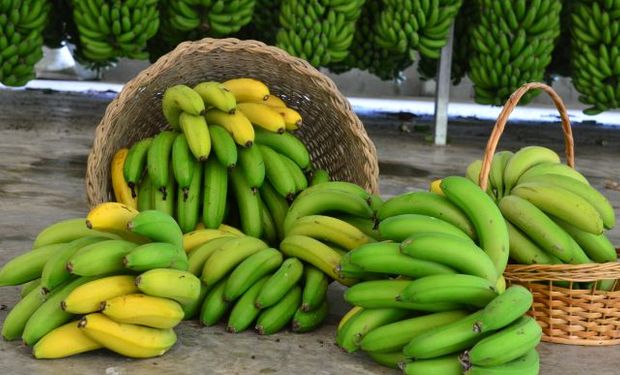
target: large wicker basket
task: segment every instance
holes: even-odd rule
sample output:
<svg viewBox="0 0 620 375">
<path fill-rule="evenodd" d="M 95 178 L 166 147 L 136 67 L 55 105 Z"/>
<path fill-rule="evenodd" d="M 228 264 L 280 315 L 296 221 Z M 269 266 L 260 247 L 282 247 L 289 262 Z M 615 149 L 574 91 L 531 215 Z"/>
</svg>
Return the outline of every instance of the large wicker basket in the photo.
<svg viewBox="0 0 620 375">
<path fill-rule="evenodd" d="M 253 77 L 265 82 L 273 93 L 284 98 L 288 105 L 298 110 L 303 116 L 303 125 L 296 133 L 308 147 L 314 165 L 328 170 L 333 179 L 354 182 L 374 193 L 378 192 L 378 165 L 375 146 L 369 139 L 361 122 L 353 112 L 349 103 L 338 90 L 332 81 L 303 60 L 291 56 L 282 50 L 256 41 L 243 41 L 236 39 L 213 39 L 207 38 L 199 41 L 182 43 L 126 84 L 116 99 L 111 102 L 97 128 L 93 146 L 88 159 L 86 178 L 87 198 L 91 206 L 112 199 L 109 167 L 113 153 L 121 147 L 127 146 L 142 138 L 153 135 L 167 126 L 161 110 L 161 98 L 164 90 L 171 85 L 182 83 L 192 85 L 208 80 L 221 81 L 238 77 Z"/>
<path fill-rule="evenodd" d="M 558 265 L 523 265 L 509 264 L 504 274 L 508 284 L 520 284 L 527 287 L 533 293 L 534 301 L 530 314 L 535 317 L 543 329 L 543 341 L 563 344 L 584 345 L 613 345 L 620 344 L 620 262 L 600 263 L 573 265 L 564 264 Z M 566 108 L 561 99 L 553 89 L 543 83 L 528 83 L 514 92 L 505 105 L 498 118 L 486 148 L 480 176 L 480 187 L 486 191 L 492 159 L 501 135 L 511 113 L 523 95 L 530 89 L 542 89 L 551 97 L 560 114 L 564 133 L 566 159 L 569 166 L 574 167 L 574 147 L 571 127 Z M 579 289 L 579 283 L 595 283 L 601 280 L 616 280 L 611 291 L 602 291 L 592 287 L 588 289 Z M 569 287 L 558 287 L 557 282 L 567 283 Z"/>
</svg>

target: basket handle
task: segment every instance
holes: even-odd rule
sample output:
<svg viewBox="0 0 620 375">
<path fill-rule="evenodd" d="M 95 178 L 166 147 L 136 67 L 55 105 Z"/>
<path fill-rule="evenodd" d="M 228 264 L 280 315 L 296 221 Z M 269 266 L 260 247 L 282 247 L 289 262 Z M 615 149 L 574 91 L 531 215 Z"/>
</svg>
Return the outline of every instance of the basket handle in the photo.
<svg viewBox="0 0 620 375">
<path fill-rule="evenodd" d="M 537 82 L 531 82 L 523 85 L 512 94 L 505 104 L 497 119 L 486 146 L 479 177 L 479 184 L 482 190 L 486 192 L 491 167 L 491 163 L 501 136 L 510 115 L 518 103 L 525 93 L 532 89 L 541 89 L 550 96 L 560 115 L 563 129 L 565 145 L 565 152 L 568 166 L 574 169 L 574 142 L 569 118 L 567 109 L 560 96 L 549 86 L 543 83 Z"/>
</svg>

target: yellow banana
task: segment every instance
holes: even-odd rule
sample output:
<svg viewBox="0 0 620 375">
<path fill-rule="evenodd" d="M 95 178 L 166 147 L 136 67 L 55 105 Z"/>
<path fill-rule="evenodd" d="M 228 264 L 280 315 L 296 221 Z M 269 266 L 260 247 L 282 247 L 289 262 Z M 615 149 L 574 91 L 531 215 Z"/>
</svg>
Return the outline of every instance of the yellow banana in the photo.
<svg viewBox="0 0 620 375">
<path fill-rule="evenodd" d="M 441 184 L 442 180 L 441 179 L 437 179 L 437 180 L 432 181 L 430 185 L 429 191 L 440 195 L 445 196 L 445 195 L 441 189 Z"/>
<path fill-rule="evenodd" d="M 243 236 L 244 234 L 243 232 L 236 228 L 232 226 L 225 224 L 221 224 L 218 228 L 219 230 L 227 232 L 234 235 Z"/>
<path fill-rule="evenodd" d="M 297 130 L 302 124 L 302 117 L 300 113 L 293 109 L 286 107 L 273 107 L 273 109 L 277 111 L 282 117 L 285 123 L 286 131 L 292 131 Z"/>
<path fill-rule="evenodd" d="M 81 285 L 74 289 L 61 303 L 62 309 L 68 312 L 76 314 L 84 314 L 99 311 L 103 302 L 111 298 L 137 292 L 139 291 L 135 283 L 135 277 L 127 275 L 120 275 L 106 277 L 91 281 Z"/>
<path fill-rule="evenodd" d="M 78 321 L 72 321 L 51 331 L 41 338 L 33 347 L 33 356 L 38 359 L 51 359 L 62 358 L 102 348 L 103 346 L 86 335 L 78 328 Z"/>
<path fill-rule="evenodd" d="M 239 103 L 236 109 L 243 113 L 249 120 L 253 124 L 272 132 L 282 133 L 286 130 L 286 125 L 283 116 L 272 107 L 258 103 Z"/>
<path fill-rule="evenodd" d="M 287 107 L 285 102 L 277 96 L 272 94 L 271 94 L 264 98 L 259 101 L 256 101 L 257 103 L 261 103 L 271 107 Z"/>
<path fill-rule="evenodd" d="M 113 202 L 106 202 L 98 205 L 90 210 L 86 218 L 86 225 L 88 228 L 116 234 L 125 239 L 141 243 L 146 242 L 144 238 L 133 233 L 127 229 L 127 225 L 139 212 L 138 210 L 121 203 Z"/>
<path fill-rule="evenodd" d="M 322 215 L 310 215 L 298 219 L 292 226 L 287 233 L 287 235 L 305 235 L 323 241 L 333 243 L 348 250 L 352 250 L 364 244 L 376 241 L 371 238 L 352 225 L 336 218 Z"/>
<path fill-rule="evenodd" d="M 205 243 L 213 239 L 222 237 L 233 236 L 230 232 L 218 229 L 199 229 L 187 233 L 183 235 L 183 247 L 186 253 L 188 253 Z"/>
<path fill-rule="evenodd" d="M 124 164 L 129 150 L 126 148 L 122 148 L 114 154 L 111 164 L 111 175 L 113 191 L 116 201 L 124 204 L 132 208 L 137 209 L 137 199 L 133 196 L 130 188 L 126 182 L 124 176 Z"/>
<path fill-rule="evenodd" d="M 172 328 L 181 322 L 184 316 L 184 311 L 180 304 L 170 299 L 150 296 L 143 294 L 136 293 L 119 296 L 105 301 L 101 305 L 101 312 L 105 315 L 117 322 L 134 324 L 163 329 Z"/>
<path fill-rule="evenodd" d="M 223 82 L 223 86 L 227 89 L 232 92 L 235 97 L 237 102 L 251 102 L 261 100 L 266 100 L 270 94 L 269 89 L 264 83 L 256 79 L 250 78 L 236 78 Z"/>
<path fill-rule="evenodd" d="M 116 322 L 102 314 L 97 313 L 84 316 L 77 325 L 86 335 L 106 348 L 127 357 L 138 358 L 149 358 L 163 355 L 167 351 L 176 343 L 176 335 L 172 329 L 160 329 Z"/>
<path fill-rule="evenodd" d="M 237 111 L 233 114 L 228 113 L 215 109 L 211 109 L 206 112 L 205 117 L 208 124 L 213 124 L 222 126 L 230 133 L 237 144 L 244 147 L 250 147 L 254 142 L 255 135 L 253 126 L 249 119 L 240 111 Z"/>
</svg>

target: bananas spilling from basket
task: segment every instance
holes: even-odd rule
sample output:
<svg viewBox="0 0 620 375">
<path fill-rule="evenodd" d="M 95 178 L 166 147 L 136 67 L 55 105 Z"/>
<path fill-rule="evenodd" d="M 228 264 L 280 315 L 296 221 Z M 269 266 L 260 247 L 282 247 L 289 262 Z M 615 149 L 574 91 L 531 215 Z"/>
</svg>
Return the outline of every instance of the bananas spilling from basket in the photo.
<svg viewBox="0 0 620 375">
<path fill-rule="evenodd" d="M 510 257 L 519 264 L 577 264 L 597 262 L 615 262 L 617 258 L 615 250 L 604 231 L 613 228 L 616 222 L 614 210 L 607 198 L 594 188 L 582 174 L 567 165 L 561 164 L 559 156 L 553 150 L 538 146 L 528 146 L 514 153 L 507 151 L 496 152 L 492 162 L 487 192 L 497 203 L 508 225 L 510 238 Z M 467 176 L 477 183 L 482 162 L 476 159 L 467 169 Z M 614 290 L 614 280 L 603 280 L 594 285 L 583 285 L 582 288 L 593 288 L 601 290 Z"/>
<path fill-rule="evenodd" d="M 539 360 L 535 348 L 541 338 L 541 328 L 533 318 L 523 316 L 531 307 L 533 298 L 528 290 L 517 285 L 506 290 L 502 273 L 508 261 L 508 232 L 499 210 L 491 198 L 472 182 L 463 177 L 453 176 L 441 180 L 441 194 L 434 192 L 410 192 L 391 198 L 378 209 L 378 238 L 383 241 L 359 246 L 343 256 L 337 270 L 340 276 L 362 280 L 348 289 L 343 297 L 355 307 L 340 321 L 336 338 L 338 345 L 349 352 L 363 350 L 378 363 L 392 367 L 400 366 L 406 374 L 499 374 L 503 373 L 538 374 Z"/>
</svg>

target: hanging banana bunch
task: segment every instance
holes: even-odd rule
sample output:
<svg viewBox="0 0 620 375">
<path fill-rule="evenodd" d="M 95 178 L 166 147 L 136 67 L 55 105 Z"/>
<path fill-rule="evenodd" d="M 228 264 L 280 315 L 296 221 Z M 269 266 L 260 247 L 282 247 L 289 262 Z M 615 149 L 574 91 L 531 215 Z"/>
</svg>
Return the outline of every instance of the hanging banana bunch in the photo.
<svg viewBox="0 0 620 375">
<path fill-rule="evenodd" d="M 159 24 L 159 12 L 157 8 L 157 0 L 129 0 L 125 1 L 117 0 L 110 1 L 100 0 L 73 0 L 73 18 L 77 32 L 77 45 L 76 56 L 79 61 L 89 62 L 96 67 L 105 65 L 119 57 L 126 57 L 134 59 L 147 59 L 146 42 L 156 34 Z"/>
<path fill-rule="evenodd" d="M 503 105 L 511 93 L 527 82 L 543 80 L 546 68 L 551 61 L 556 38 L 560 35 L 560 13 L 562 6 L 561 0 L 479 0 L 480 18 L 472 33 L 473 53 L 469 63 L 470 67 L 469 76 L 474 83 L 475 99 L 480 104 Z M 519 103 L 527 104 L 538 92 L 530 90 Z"/>
<path fill-rule="evenodd" d="M 620 42 L 620 2 L 615 1 L 591 0 L 589 1 L 577 1 L 572 11 L 572 35 L 571 39 L 572 45 L 571 55 L 572 67 L 572 81 L 575 87 L 580 94 L 579 101 L 592 106 L 583 112 L 590 115 L 597 114 L 607 110 L 619 107 L 620 99 Z"/>
<path fill-rule="evenodd" d="M 382 46 L 397 52 L 403 53 L 409 50 L 418 50 L 422 56 L 438 59 L 442 47 L 446 44 L 450 27 L 462 4 L 462 0 L 384 0 L 384 5 L 376 29 L 376 40 Z"/>
<path fill-rule="evenodd" d="M 275 26 L 279 24 L 278 19 L 282 0 L 256 0 L 256 3 L 253 15 L 250 23 L 243 27 L 240 32 L 240 38 L 247 39 L 252 39 L 259 40 L 270 45 L 274 45 L 276 41 L 276 34 L 279 29 Z"/>
<path fill-rule="evenodd" d="M 279 18 L 281 27 L 276 36 L 277 45 L 291 54 L 309 61 L 315 67 L 323 66 L 344 60 L 349 52 L 349 48 L 354 38 L 356 21 L 360 17 L 362 6 L 366 0 L 283 0 L 281 5 Z"/>
<path fill-rule="evenodd" d="M 471 33 L 475 24 L 477 23 L 478 11 L 476 5 L 476 0 L 463 0 L 463 3 L 455 20 L 455 25 L 452 60 L 451 71 L 451 77 L 453 85 L 458 85 L 469 69 L 468 60 L 472 49 L 471 38 Z M 419 61 L 417 70 L 422 80 L 430 80 L 435 79 L 438 66 L 438 59 L 429 58 L 422 55 Z"/>
<path fill-rule="evenodd" d="M 191 40 L 197 40 L 207 36 L 220 37 L 236 33 L 251 21 L 255 6 L 257 0 L 160 0 L 161 24 L 159 32 L 149 46 L 152 61 L 171 50 L 182 41 Z"/>
<path fill-rule="evenodd" d="M 9 86 L 22 86 L 35 77 L 34 65 L 43 57 L 42 49 L 43 41 L 42 32 L 48 21 L 48 16 L 51 8 L 49 2 L 45 0 L 24 1 L 20 0 L 5 0 L 0 3 L 0 83 Z"/>
<path fill-rule="evenodd" d="M 345 59 L 339 62 L 330 64 L 329 69 L 336 73 L 342 73 L 354 68 L 367 71 L 383 80 L 398 79 L 402 71 L 413 63 L 413 51 L 407 51 L 403 53 L 394 52 L 389 49 L 383 47 L 374 41 L 375 35 L 374 31 L 383 5 L 383 0 L 367 0 L 362 9 L 361 15 L 357 21 L 354 38 L 349 50 L 349 53 Z"/>
</svg>

